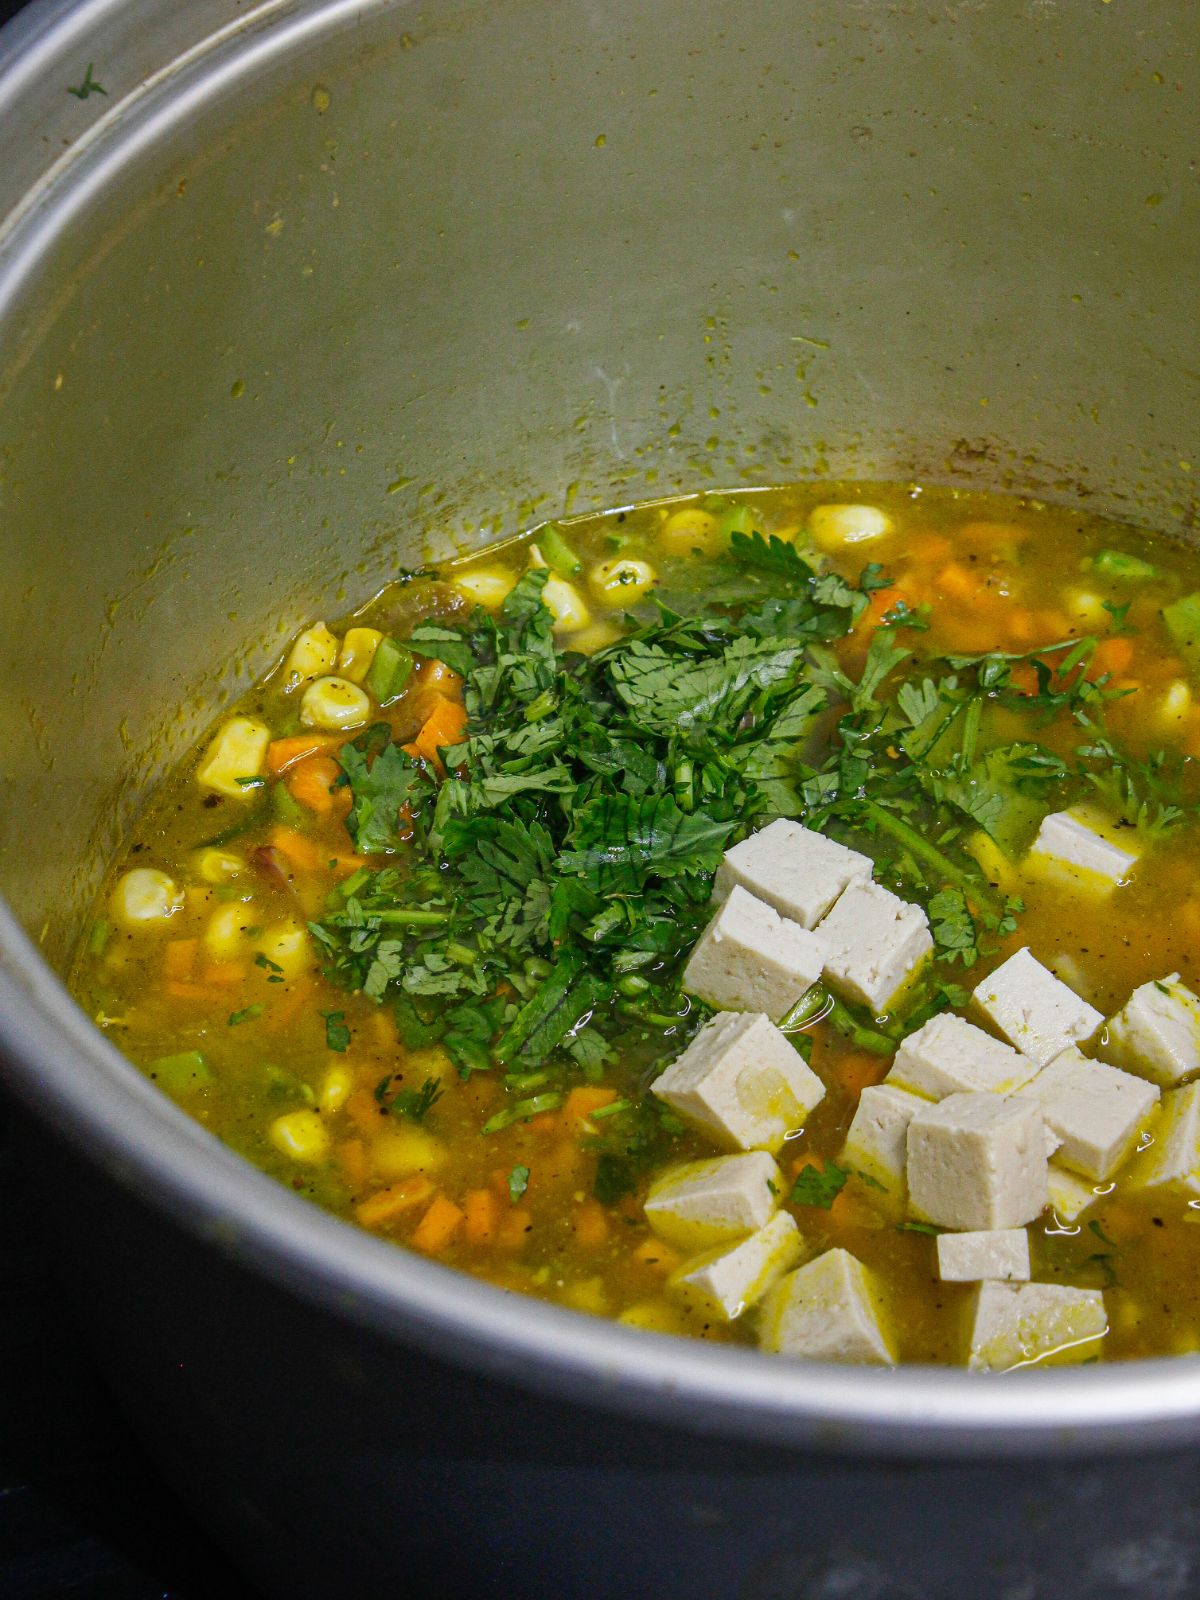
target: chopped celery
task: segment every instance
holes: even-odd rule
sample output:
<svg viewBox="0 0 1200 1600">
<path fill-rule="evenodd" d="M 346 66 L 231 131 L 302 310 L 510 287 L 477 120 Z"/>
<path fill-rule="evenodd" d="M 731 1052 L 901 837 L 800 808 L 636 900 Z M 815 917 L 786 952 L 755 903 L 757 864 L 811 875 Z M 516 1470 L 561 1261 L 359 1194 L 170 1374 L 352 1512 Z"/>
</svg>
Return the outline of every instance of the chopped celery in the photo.
<svg viewBox="0 0 1200 1600">
<path fill-rule="evenodd" d="M 740 505 L 731 505 L 723 512 L 719 519 L 719 533 L 722 538 L 728 540 L 734 532 L 749 535 L 755 531 L 755 516 L 748 506 Z"/>
<path fill-rule="evenodd" d="M 1162 610 L 1163 620 L 1173 645 L 1184 659 L 1194 676 L 1200 677 L 1200 590 L 1180 598 Z"/>
<path fill-rule="evenodd" d="M 379 705 L 384 706 L 399 697 L 413 669 L 413 657 L 411 652 L 386 635 L 378 644 L 365 680 L 365 687 Z"/>
<path fill-rule="evenodd" d="M 1105 549 L 1096 553 L 1091 560 L 1091 568 L 1101 575 L 1115 579 L 1136 580 L 1148 580 L 1159 576 L 1158 569 L 1141 559 L 1117 550 Z"/>
<path fill-rule="evenodd" d="M 200 1051 L 193 1050 L 162 1057 L 151 1063 L 147 1069 L 149 1073 L 166 1092 L 176 1095 L 194 1092 L 212 1082 L 213 1075 L 205 1057 Z"/>
<path fill-rule="evenodd" d="M 572 549 L 556 525 L 550 522 L 539 531 L 537 541 L 542 554 L 548 566 L 561 577 L 569 579 L 578 575 L 582 570 L 582 562 Z"/>
</svg>

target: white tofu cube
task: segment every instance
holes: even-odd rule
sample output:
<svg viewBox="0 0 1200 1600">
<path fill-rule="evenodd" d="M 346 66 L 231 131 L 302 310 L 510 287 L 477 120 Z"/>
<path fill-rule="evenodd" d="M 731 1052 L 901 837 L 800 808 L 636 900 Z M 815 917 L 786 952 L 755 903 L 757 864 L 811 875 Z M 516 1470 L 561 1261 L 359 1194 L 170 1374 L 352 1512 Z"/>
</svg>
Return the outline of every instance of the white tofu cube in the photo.
<svg viewBox="0 0 1200 1600">
<path fill-rule="evenodd" d="M 872 860 L 793 821 L 782 818 L 728 850 L 716 874 L 713 887 L 713 902 L 724 901 L 734 887 L 739 885 L 806 929 L 813 929 L 853 878 L 871 878 Z"/>
<path fill-rule="evenodd" d="M 1104 833 L 1116 830 L 1083 808 L 1050 814 L 1044 818 L 1024 863 L 1025 870 L 1042 874 L 1082 894 L 1097 896 L 1111 894 L 1116 887 L 1126 882 L 1138 859 L 1138 851 L 1121 846 Z"/>
<path fill-rule="evenodd" d="M 1174 1087 L 1200 1070 L 1200 999 L 1180 982 L 1178 972 L 1136 988 L 1123 1008 L 1107 1025 L 1107 1052 L 1116 1064 L 1166 1088 Z"/>
<path fill-rule="evenodd" d="M 812 1109 L 824 1098 L 826 1088 L 789 1041 L 764 1014 L 721 1013 L 704 1026 L 681 1055 L 651 1086 L 656 1096 L 672 1107 L 682 1119 L 701 1130 L 726 1149 L 778 1151 L 787 1136 L 799 1132 Z"/>
<path fill-rule="evenodd" d="M 894 1085 L 882 1084 L 863 1088 L 838 1161 L 878 1182 L 895 1206 L 902 1207 L 906 1196 L 907 1138 L 910 1121 L 928 1102 Z"/>
<path fill-rule="evenodd" d="M 730 1242 L 764 1226 L 775 1214 L 786 1185 L 775 1160 L 764 1150 L 684 1163 L 667 1171 L 651 1185 L 643 1210 L 650 1225 L 660 1238 L 685 1251 L 701 1251 Z"/>
<path fill-rule="evenodd" d="M 789 1357 L 842 1363 L 895 1364 L 896 1358 L 884 1328 L 880 1294 L 872 1276 L 850 1253 L 835 1247 L 783 1278 L 766 1297 L 760 1318 L 759 1337 L 762 1349 Z"/>
<path fill-rule="evenodd" d="M 1044 1122 L 1061 1141 L 1055 1157 L 1063 1165 L 1097 1181 L 1108 1178 L 1130 1154 L 1160 1095 L 1157 1087 L 1100 1061 L 1090 1060 L 1073 1047 L 1059 1055 L 1020 1091 L 1019 1098 L 1027 1098 L 1040 1106 Z"/>
<path fill-rule="evenodd" d="M 968 1367 L 973 1370 L 1006 1370 L 1054 1358 L 1080 1361 L 1095 1353 L 1098 1340 L 1107 1332 L 1107 1319 L 1102 1292 L 1052 1284 L 984 1282 L 976 1293 L 973 1311 Z"/>
<path fill-rule="evenodd" d="M 1165 1093 L 1162 1097 L 1160 1111 L 1149 1130 L 1155 1142 L 1132 1161 L 1125 1180 L 1132 1189 L 1143 1188 L 1172 1187 L 1193 1195 L 1200 1195 L 1200 1081 Z"/>
<path fill-rule="evenodd" d="M 761 1012 L 779 1021 L 821 976 L 826 952 L 823 941 L 736 885 L 701 935 L 683 972 L 683 988 L 712 1006 L 727 1011 Z"/>
<path fill-rule="evenodd" d="M 1049 1206 L 1061 1222 L 1073 1223 L 1099 1198 L 1094 1184 L 1089 1180 L 1081 1177 L 1055 1161 L 1050 1161 L 1047 1170 L 1047 1182 Z"/>
<path fill-rule="evenodd" d="M 925 912 L 919 907 L 905 902 L 868 879 L 854 879 L 815 931 L 827 946 L 825 972 L 830 984 L 844 996 L 864 1003 L 880 1015 L 931 954 L 933 946 Z"/>
<path fill-rule="evenodd" d="M 988 1280 L 1011 1281 L 1029 1281 L 1031 1270 L 1028 1232 L 1023 1228 L 942 1234 L 937 1239 L 938 1272 L 943 1282 L 962 1282 Z"/>
<path fill-rule="evenodd" d="M 959 1016 L 944 1011 L 903 1040 L 885 1082 L 937 1101 L 952 1093 L 971 1092 L 1007 1093 L 1021 1086 L 1036 1074 L 1038 1066 L 1020 1053 Z"/>
<path fill-rule="evenodd" d="M 907 1143 L 910 1210 L 924 1219 L 952 1229 L 977 1230 L 1019 1227 L 1031 1221 L 1044 1209 L 1047 1198 L 1046 1159 L 1043 1121 L 1037 1104 L 1019 1096 L 1005 1097 L 984 1092 L 952 1095 L 937 1103 L 925 1103 L 910 1122 Z"/>
<path fill-rule="evenodd" d="M 751 1306 L 756 1304 L 779 1277 L 795 1264 L 803 1251 L 803 1240 L 794 1219 L 787 1212 L 780 1212 L 764 1226 L 731 1247 L 722 1248 L 686 1262 L 672 1275 L 670 1286 L 690 1299 L 696 1300 L 703 1309 L 728 1321 L 733 1321 Z"/>
<path fill-rule="evenodd" d="M 1031 955 L 1028 949 L 1023 947 L 999 966 L 975 988 L 972 998 L 975 1006 L 1014 1047 L 1040 1067 L 1073 1044 L 1081 1043 L 1092 1037 L 1103 1020 L 1102 1014 L 1084 1001 Z"/>
</svg>

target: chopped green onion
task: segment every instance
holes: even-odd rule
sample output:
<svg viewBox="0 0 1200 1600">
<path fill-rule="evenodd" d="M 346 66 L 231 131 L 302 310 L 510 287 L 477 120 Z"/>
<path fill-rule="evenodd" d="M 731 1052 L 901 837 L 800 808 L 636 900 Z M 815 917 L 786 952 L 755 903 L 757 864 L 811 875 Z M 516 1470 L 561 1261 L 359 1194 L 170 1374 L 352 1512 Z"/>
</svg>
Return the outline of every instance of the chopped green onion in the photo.
<svg viewBox="0 0 1200 1600">
<path fill-rule="evenodd" d="M 484 1124 L 482 1132 L 487 1135 L 500 1131 L 519 1121 L 526 1120 L 545 1112 L 557 1109 L 562 1105 L 564 1097 L 562 1093 L 556 1091 L 523 1099 L 497 1113 Z"/>
<path fill-rule="evenodd" d="M 103 920 L 99 920 L 93 924 L 88 941 L 89 953 L 94 956 L 102 955 L 107 945 L 110 933 L 109 924 Z"/>
<path fill-rule="evenodd" d="M 602 1120 L 628 1110 L 632 1107 L 633 1102 L 627 1098 L 621 1098 L 606 1105 L 595 1109 L 588 1114 L 591 1119 Z"/>
</svg>

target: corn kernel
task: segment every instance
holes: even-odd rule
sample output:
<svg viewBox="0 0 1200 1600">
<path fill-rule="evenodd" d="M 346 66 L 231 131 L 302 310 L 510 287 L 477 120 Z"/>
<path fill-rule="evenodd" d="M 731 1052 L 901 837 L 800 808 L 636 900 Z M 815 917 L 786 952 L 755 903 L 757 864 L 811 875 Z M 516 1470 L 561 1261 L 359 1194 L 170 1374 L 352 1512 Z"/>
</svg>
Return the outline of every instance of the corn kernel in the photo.
<svg viewBox="0 0 1200 1600">
<path fill-rule="evenodd" d="M 470 600 L 489 609 L 498 608 L 515 586 L 517 581 L 516 575 L 508 567 L 493 566 L 475 568 L 455 576 L 455 586 Z"/>
<path fill-rule="evenodd" d="M 310 937 L 306 930 L 290 919 L 268 926 L 255 942 L 256 950 L 282 971 L 275 975 L 290 979 L 297 976 L 312 964 Z"/>
<path fill-rule="evenodd" d="M 815 543 L 825 552 L 833 552 L 845 545 L 872 541 L 886 535 L 892 528 L 892 519 L 879 508 L 868 505 L 830 503 L 815 507 L 809 516 L 809 528 Z"/>
<path fill-rule="evenodd" d="M 247 940 L 249 931 L 254 925 L 256 913 L 250 905 L 242 902 L 232 902 L 218 907 L 212 914 L 205 928 L 202 938 L 205 951 L 210 958 L 218 962 L 237 960 L 245 956 L 248 948 Z"/>
<path fill-rule="evenodd" d="M 218 885 L 231 881 L 245 871 L 246 864 L 243 858 L 232 853 L 215 848 L 206 848 L 196 853 L 193 859 L 194 868 L 198 876 L 206 883 Z"/>
<path fill-rule="evenodd" d="M 383 1128 L 372 1140 L 372 1166 L 377 1175 L 388 1180 L 401 1178 L 412 1173 L 436 1170 L 447 1160 L 447 1150 L 440 1140 L 419 1127 L 398 1125 Z"/>
<path fill-rule="evenodd" d="M 642 598 L 653 586 L 656 581 L 654 569 L 644 560 L 625 556 L 597 563 L 588 574 L 588 581 L 593 593 L 601 602 L 613 607 L 632 605 Z"/>
<path fill-rule="evenodd" d="M 285 665 L 290 687 L 318 678 L 333 671 L 337 662 L 339 650 L 338 640 L 322 620 L 301 633 L 294 643 Z"/>
<path fill-rule="evenodd" d="M 419 1083 L 431 1077 L 441 1080 L 453 1075 L 455 1070 L 449 1054 L 440 1045 L 409 1052 L 405 1062 L 405 1082 Z"/>
<path fill-rule="evenodd" d="M 670 514 L 658 529 L 657 540 L 663 550 L 672 555 L 685 556 L 694 552 L 709 556 L 718 554 L 722 543 L 718 518 L 698 507 L 684 507 Z"/>
<path fill-rule="evenodd" d="M 1182 680 L 1174 680 L 1166 689 L 1159 703 L 1158 712 L 1158 722 L 1166 729 L 1178 728 L 1187 722 L 1192 704 L 1192 695 L 1188 684 Z"/>
<path fill-rule="evenodd" d="M 282 1115 L 271 1123 L 268 1132 L 272 1144 L 285 1155 L 297 1161 L 309 1164 L 319 1163 L 328 1153 L 330 1144 L 329 1135 L 318 1113 L 310 1109 L 303 1109 Z"/>
<path fill-rule="evenodd" d="M 575 631 L 586 627 L 591 621 L 590 612 L 582 596 L 573 584 L 552 575 L 545 584 L 542 594 L 543 603 L 553 616 L 555 631 Z"/>
<path fill-rule="evenodd" d="M 613 621 L 605 620 L 593 623 L 573 635 L 570 642 L 570 648 L 574 651 L 587 655 L 596 653 L 614 643 L 623 636 L 623 629 Z"/>
<path fill-rule="evenodd" d="M 197 773 L 197 782 L 202 787 L 232 798 L 249 800 L 253 795 L 257 786 L 248 781 L 262 776 L 271 735 L 265 724 L 255 718 L 234 717 L 222 726 L 211 743 Z"/>
<path fill-rule="evenodd" d="M 371 703 L 367 694 L 355 684 L 343 678 L 328 676 L 317 679 L 305 689 L 301 704 L 300 720 L 303 725 L 327 731 L 349 730 L 364 725 L 371 715 Z"/>
<path fill-rule="evenodd" d="M 128 927 L 142 928 L 166 922 L 184 907 L 185 893 L 166 873 L 154 868 L 136 868 L 124 874 L 115 887 L 112 895 L 111 908 L 115 919 Z"/>
<path fill-rule="evenodd" d="M 353 1091 L 355 1084 L 354 1074 L 348 1066 L 338 1061 L 328 1069 L 322 1081 L 318 1096 L 318 1106 L 321 1113 L 326 1116 L 334 1114 L 341 1109 Z"/>
<path fill-rule="evenodd" d="M 345 635 L 337 661 L 337 674 L 355 685 L 361 685 L 369 672 L 375 653 L 383 636 L 379 630 L 365 627 L 349 629 Z"/>
<path fill-rule="evenodd" d="M 1071 618 L 1093 628 L 1103 628 L 1112 622 L 1111 615 L 1105 611 L 1103 598 L 1095 592 L 1081 589 L 1065 592 L 1064 598 L 1068 612 Z"/>
</svg>

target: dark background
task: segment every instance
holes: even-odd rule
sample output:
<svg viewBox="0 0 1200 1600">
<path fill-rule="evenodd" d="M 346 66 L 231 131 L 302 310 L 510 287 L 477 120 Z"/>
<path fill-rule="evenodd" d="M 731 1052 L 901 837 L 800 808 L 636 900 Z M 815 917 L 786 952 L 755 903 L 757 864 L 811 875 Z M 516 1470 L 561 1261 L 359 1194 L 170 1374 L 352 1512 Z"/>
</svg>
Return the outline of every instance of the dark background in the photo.
<svg viewBox="0 0 1200 1600">
<path fill-rule="evenodd" d="M 78 1341 L 36 1235 L 36 1193 L 19 1174 L 20 1131 L 7 1105 L 0 1099 L 0 1600 L 253 1600 L 163 1484 L 122 1421 L 103 1382 Z M 17 0 L 0 0 L 0 24 L 22 9 Z"/>
</svg>

